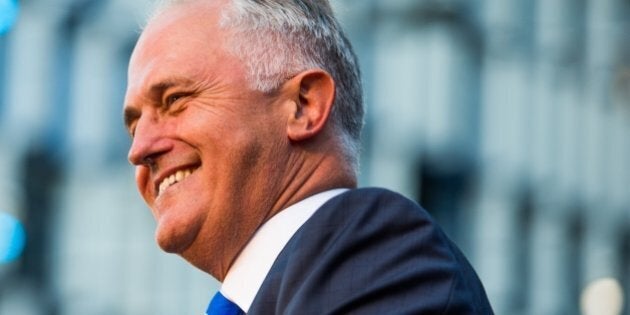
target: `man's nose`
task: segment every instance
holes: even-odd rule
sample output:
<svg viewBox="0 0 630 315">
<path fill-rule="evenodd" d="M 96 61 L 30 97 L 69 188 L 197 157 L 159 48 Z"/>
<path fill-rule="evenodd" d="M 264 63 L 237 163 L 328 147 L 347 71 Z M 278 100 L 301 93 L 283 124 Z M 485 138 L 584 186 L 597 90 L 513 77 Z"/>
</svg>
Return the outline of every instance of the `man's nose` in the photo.
<svg viewBox="0 0 630 315">
<path fill-rule="evenodd" d="M 128 159 L 130 163 L 137 166 L 141 165 L 152 166 L 158 156 L 168 151 L 168 141 L 163 136 L 163 129 L 159 122 L 149 117 L 140 117 L 136 125 L 131 146 L 128 153 Z"/>
</svg>

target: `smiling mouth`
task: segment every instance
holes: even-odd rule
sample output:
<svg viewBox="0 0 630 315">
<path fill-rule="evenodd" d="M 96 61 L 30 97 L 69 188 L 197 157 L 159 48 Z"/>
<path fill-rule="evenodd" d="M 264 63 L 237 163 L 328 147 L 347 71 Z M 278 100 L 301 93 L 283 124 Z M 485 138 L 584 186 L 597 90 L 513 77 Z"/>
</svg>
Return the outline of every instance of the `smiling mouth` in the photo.
<svg viewBox="0 0 630 315">
<path fill-rule="evenodd" d="M 182 181 L 193 173 L 197 168 L 188 168 L 190 169 L 179 170 L 171 175 L 166 177 L 159 183 L 158 188 L 158 196 L 160 196 L 165 190 L 174 185 Z"/>
</svg>

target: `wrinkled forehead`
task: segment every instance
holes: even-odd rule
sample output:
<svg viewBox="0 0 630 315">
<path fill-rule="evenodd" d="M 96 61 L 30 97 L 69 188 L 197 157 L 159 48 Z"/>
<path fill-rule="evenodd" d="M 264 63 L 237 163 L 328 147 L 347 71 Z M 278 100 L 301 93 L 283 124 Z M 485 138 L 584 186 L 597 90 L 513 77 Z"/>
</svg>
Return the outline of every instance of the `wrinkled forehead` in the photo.
<svg viewBox="0 0 630 315">
<path fill-rule="evenodd" d="M 129 64 L 128 75 L 130 84 L 143 82 L 145 77 L 151 76 L 150 72 L 157 71 L 156 66 L 164 67 L 168 65 L 178 68 L 190 66 L 195 67 L 201 66 L 198 61 L 215 57 L 218 51 L 223 50 L 221 46 L 225 43 L 226 32 L 219 27 L 219 20 L 222 8 L 214 1 L 195 1 L 172 6 L 152 18 L 143 31 L 133 51 Z"/>
<path fill-rule="evenodd" d="M 147 51 L 147 47 L 157 46 L 161 48 L 173 47 L 173 45 L 181 45 L 192 40 L 202 41 L 205 40 L 209 41 L 213 40 L 212 36 L 217 36 L 220 32 L 219 21 L 223 7 L 217 4 L 222 1 L 194 1 L 171 5 L 166 8 L 149 20 L 142 33 L 138 41 L 134 50 L 134 56 Z"/>
</svg>

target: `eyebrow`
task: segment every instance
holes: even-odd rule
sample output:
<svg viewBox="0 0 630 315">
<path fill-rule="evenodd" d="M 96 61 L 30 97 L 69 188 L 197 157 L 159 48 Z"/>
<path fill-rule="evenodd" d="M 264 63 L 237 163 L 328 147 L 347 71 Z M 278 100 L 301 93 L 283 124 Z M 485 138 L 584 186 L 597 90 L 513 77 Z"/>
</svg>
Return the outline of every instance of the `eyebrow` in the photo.
<svg viewBox="0 0 630 315">
<path fill-rule="evenodd" d="M 148 90 L 148 94 L 150 99 L 157 100 L 161 98 L 165 91 L 173 87 L 180 85 L 189 85 L 193 83 L 193 81 L 189 79 L 180 77 L 171 77 L 158 82 L 150 86 Z M 138 107 L 131 105 L 125 106 L 123 117 L 124 115 L 124 123 L 127 130 L 129 130 L 132 123 L 136 120 L 141 116 L 141 111 Z"/>
<path fill-rule="evenodd" d="M 140 112 L 137 108 L 133 107 L 125 107 L 123 116 L 125 128 L 131 133 L 130 127 L 133 122 L 140 117 Z"/>
</svg>

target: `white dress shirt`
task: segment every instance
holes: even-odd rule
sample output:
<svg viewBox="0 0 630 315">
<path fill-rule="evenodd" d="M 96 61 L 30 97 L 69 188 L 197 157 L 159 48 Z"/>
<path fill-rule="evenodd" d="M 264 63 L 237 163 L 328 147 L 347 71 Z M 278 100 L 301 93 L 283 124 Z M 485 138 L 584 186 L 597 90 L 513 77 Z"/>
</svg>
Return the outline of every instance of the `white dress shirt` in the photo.
<svg viewBox="0 0 630 315">
<path fill-rule="evenodd" d="M 287 243 L 300 227 L 328 200 L 348 190 L 349 189 L 335 189 L 322 192 L 307 198 L 281 211 L 261 226 L 239 255 L 229 270 L 220 289 L 221 293 L 227 298 L 238 305 L 243 311 L 247 313 L 265 278 L 275 260 Z"/>
</svg>

